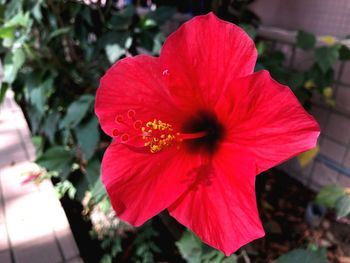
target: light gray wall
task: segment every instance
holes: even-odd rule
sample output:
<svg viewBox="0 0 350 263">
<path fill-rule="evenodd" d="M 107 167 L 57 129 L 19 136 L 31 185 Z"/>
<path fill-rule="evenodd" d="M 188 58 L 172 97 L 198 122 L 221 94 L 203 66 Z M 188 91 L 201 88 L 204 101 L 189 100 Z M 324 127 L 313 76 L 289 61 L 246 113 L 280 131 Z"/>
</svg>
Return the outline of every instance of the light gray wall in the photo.
<svg viewBox="0 0 350 263">
<path fill-rule="evenodd" d="M 295 159 L 288 162 L 280 167 L 287 170 L 289 174 L 313 188 L 318 189 L 322 186 L 335 183 L 346 187 L 350 187 L 350 62 L 343 63 L 339 62 L 335 65 L 336 77 L 336 82 L 333 87 L 334 93 L 335 107 L 328 106 L 317 94 L 313 99 L 313 107 L 311 112 L 321 125 L 321 135 L 319 142 L 321 149 L 320 153 L 316 159 L 305 168 L 301 168 Z M 262 19 L 263 25 L 276 27 L 287 29 L 286 34 L 280 34 L 288 40 L 288 36 L 295 34 L 289 30 L 296 30 L 301 29 L 312 32 L 319 36 L 326 35 L 331 35 L 339 37 L 343 37 L 350 34 L 350 0 L 264 0 L 260 0 L 253 4 L 253 9 Z M 306 66 L 312 64 L 312 54 L 297 49 L 292 64 L 294 68 L 301 68 Z M 294 52 L 291 45 L 282 43 L 279 36 L 277 43 L 279 48 L 288 53 Z"/>
<path fill-rule="evenodd" d="M 347 34 L 350 34 L 350 0 L 257 0 L 252 6 L 252 8 L 260 17 L 265 25 L 282 27 L 282 28 L 294 30 L 301 29 L 308 31 L 311 31 L 319 35 L 333 35 L 338 37 L 342 37 Z"/>
</svg>

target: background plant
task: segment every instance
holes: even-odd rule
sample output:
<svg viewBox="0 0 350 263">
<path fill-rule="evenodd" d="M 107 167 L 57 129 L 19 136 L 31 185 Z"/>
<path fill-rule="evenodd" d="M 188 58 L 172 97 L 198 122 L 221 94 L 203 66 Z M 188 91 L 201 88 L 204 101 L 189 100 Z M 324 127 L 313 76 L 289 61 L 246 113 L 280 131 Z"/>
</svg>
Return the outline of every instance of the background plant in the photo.
<svg viewBox="0 0 350 263">
<path fill-rule="evenodd" d="M 0 0 L 0 7 L 0 54 L 3 67 L 3 80 L 0 90 L 0 102 L 9 86 L 15 91 L 15 98 L 24 110 L 33 135 L 33 141 L 37 150 L 37 163 L 48 171 L 45 176 L 53 179 L 60 197 L 67 196 L 83 203 L 85 208 L 85 217 L 89 219 L 96 213 L 101 213 L 107 216 L 104 220 L 115 220 L 104 188 L 99 178 L 100 174 L 101 156 L 111 140 L 100 129 L 97 119 L 93 112 L 94 98 L 101 77 L 109 67 L 119 59 L 141 53 L 158 55 L 162 44 L 168 34 L 175 29 L 171 24 L 177 24 L 190 16 L 214 11 L 221 18 L 241 25 L 256 42 L 259 54 L 256 70 L 267 68 L 274 78 L 283 83 L 289 85 L 304 106 L 310 108 L 312 95 L 317 91 L 328 103 L 332 104 L 332 87 L 334 76 L 333 67 L 337 60 L 350 60 L 350 50 L 338 40 L 326 41 L 320 46 L 315 36 L 301 30 L 296 37 L 296 47 L 305 50 L 314 50 L 314 64 L 305 71 L 290 68 L 285 62 L 287 54 L 275 49 L 273 43 L 260 38 L 256 31 L 260 19 L 247 7 L 253 0 L 227 1 L 168 1 L 147 1 L 143 6 L 141 0 L 134 4 L 129 1 L 104 1 L 93 4 L 88 1 L 22 0 Z M 154 256 L 161 251 L 153 241 L 159 235 L 150 222 L 143 227 L 137 230 L 117 224 L 106 224 L 102 227 L 92 228 L 92 236 L 100 240 L 106 255 L 100 259 L 104 262 L 111 262 L 122 250 L 122 240 L 134 234 L 132 257 L 137 262 L 154 262 Z M 191 232 L 186 231 L 176 245 L 183 257 L 190 262 L 232 262 L 245 257 L 244 251 L 227 259 L 221 253 L 203 245 Z M 342 211 L 341 215 L 348 213 L 349 196 L 345 193 L 333 206 Z M 288 257 L 279 259 L 278 262 L 289 262 Z M 178 20 L 173 18 L 174 13 L 182 14 Z M 317 200 L 322 200 L 322 191 Z M 299 253 L 309 253 L 310 249 Z"/>
</svg>

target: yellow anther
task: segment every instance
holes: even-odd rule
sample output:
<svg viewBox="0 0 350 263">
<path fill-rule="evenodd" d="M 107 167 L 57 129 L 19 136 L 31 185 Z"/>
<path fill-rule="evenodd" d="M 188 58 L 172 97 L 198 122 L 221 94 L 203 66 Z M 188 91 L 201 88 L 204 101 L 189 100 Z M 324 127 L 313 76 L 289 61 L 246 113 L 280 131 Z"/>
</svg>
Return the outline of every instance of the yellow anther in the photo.
<svg viewBox="0 0 350 263">
<path fill-rule="evenodd" d="M 171 125 L 160 120 L 153 119 L 155 120 L 151 121 L 148 121 L 145 126 L 141 127 L 142 134 L 142 138 L 146 141 L 144 144 L 145 147 L 149 147 L 151 153 L 156 153 L 160 151 L 166 147 L 170 146 L 176 138 L 176 137 L 172 132 L 173 130 Z"/>
</svg>

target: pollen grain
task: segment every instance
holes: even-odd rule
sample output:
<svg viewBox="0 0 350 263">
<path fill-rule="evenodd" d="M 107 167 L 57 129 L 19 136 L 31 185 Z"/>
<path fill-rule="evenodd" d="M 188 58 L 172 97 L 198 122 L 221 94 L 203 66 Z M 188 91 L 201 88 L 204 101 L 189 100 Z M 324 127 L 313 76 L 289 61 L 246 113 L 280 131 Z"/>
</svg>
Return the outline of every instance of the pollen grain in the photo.
<svg viewBox="0 0 350 263">
<path fill-rule="evenodd" d="M 145 140 L 144 146 L 149 148 L 151 153 L 156 153 L 171 145 L 174 141 L 176 138 L 176 134 L 174 134 L 172 127 L 170 124 L 155 119 L 152 121 L 148 121 L 145 126 L 141 127 L 142 135 L 143 140 Z"/>
</svg>

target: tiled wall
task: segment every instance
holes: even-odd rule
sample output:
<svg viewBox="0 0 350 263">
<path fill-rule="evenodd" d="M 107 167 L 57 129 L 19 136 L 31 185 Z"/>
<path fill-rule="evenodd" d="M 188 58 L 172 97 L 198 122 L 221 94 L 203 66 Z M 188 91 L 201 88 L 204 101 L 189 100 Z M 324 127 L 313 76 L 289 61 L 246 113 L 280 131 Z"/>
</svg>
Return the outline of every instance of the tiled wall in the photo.
<svg viewBox="0 0 350 263">
<path fill-rule="evenodd" d="M 253 5 L 253 9 L 257 12 L 265 25 L 272 26 L 276 26 L 291 30 L 304 29 L 302 30 L 311 31 L 319 35 L 331 35 L 339 37 L 344 36 L 344 33 L 350 33 L 350 0 L 257 0 Z"/>
<path fill-rule="evenodd" d="M 350 187 L 350 62 L 338 62 L 335 67 L 336 75 L 336 82 L 333 87 L 334 93 L 335 106 L 332 107 L 323 102 L 319 95 L 314 96 L 311 113 L 318 121 L 321 127 L 321 134 L 319 142 L 321 148 L 320 153 L 314 161 L 304 168 L 300 167 L 296 159 L 290 161 L 280 166 L 294 177 L 313 188 L 318 189 L 324 185 L 335 183 L 346 187 Z M 350 34 L 350 0 L 309 0 L 305 1 L 299 0 L 292 1 L 280 0 L 259 0 L 254 5 L 254 9 L 262 19 L 265 29 L 262 35 L 270 39 L 277 39 L 277 47 L 290 54 L 290 58 L 295 57 L 286 63 L 294 68 L 303 69 L 308 67 L 313 63 L 312 58 L 312 52 L 307 52 L 297 49 L 293 49 L 293 44 L 291 40 L 295 38 L 295 34 L 292 30 L 302 29 L 308 31 L 313 32 L 318 35 L 332 35 L 340 37 Z M 285 32 L 274 33 L 268 32 L 277 30 L 269 30 L 270 26 L 279 27 Z"/>
<path fill-rule="evenodd" d="M 282 165 L 291 175 L 297 178 L 301 181 L 315 189 L 319 189 L 322 186 L 329 184 L 339 184 L 346 187 L 350 187 L 350 62 L 340 63 L 335 67 L 338 74 L 336 82 L 333 86 L 335 106 L 330 106 L 322 100 L 318 94 L 314 95 L 311 113 L 317 120 L 321 127 L 321 135 L 319 139 L 320 152 L 316 159 L 305 168 L 301 168 L 296 160 L 292 160 L 286 164 Z M 296 55 L 293 65 L 297 65 L 302 59 L 301 55 L 298 60 Z"/>
<path fill-rule="evenodd" d="M 321 151 L 319 157 L 317 157 L 310 175 L 312 184 L 323 185 L 327 182 L 335 182 L 347 187 L 350 187 L 350 62 L 340 63 L 336 66 L 338 75 L 336 84 L 333 86 L 334 90 L 335 107 L 330 107 L 320 100 L 316 98 L 311 112 L 320 123 L 322 131 L 320 141 Z"/>
</svg>

